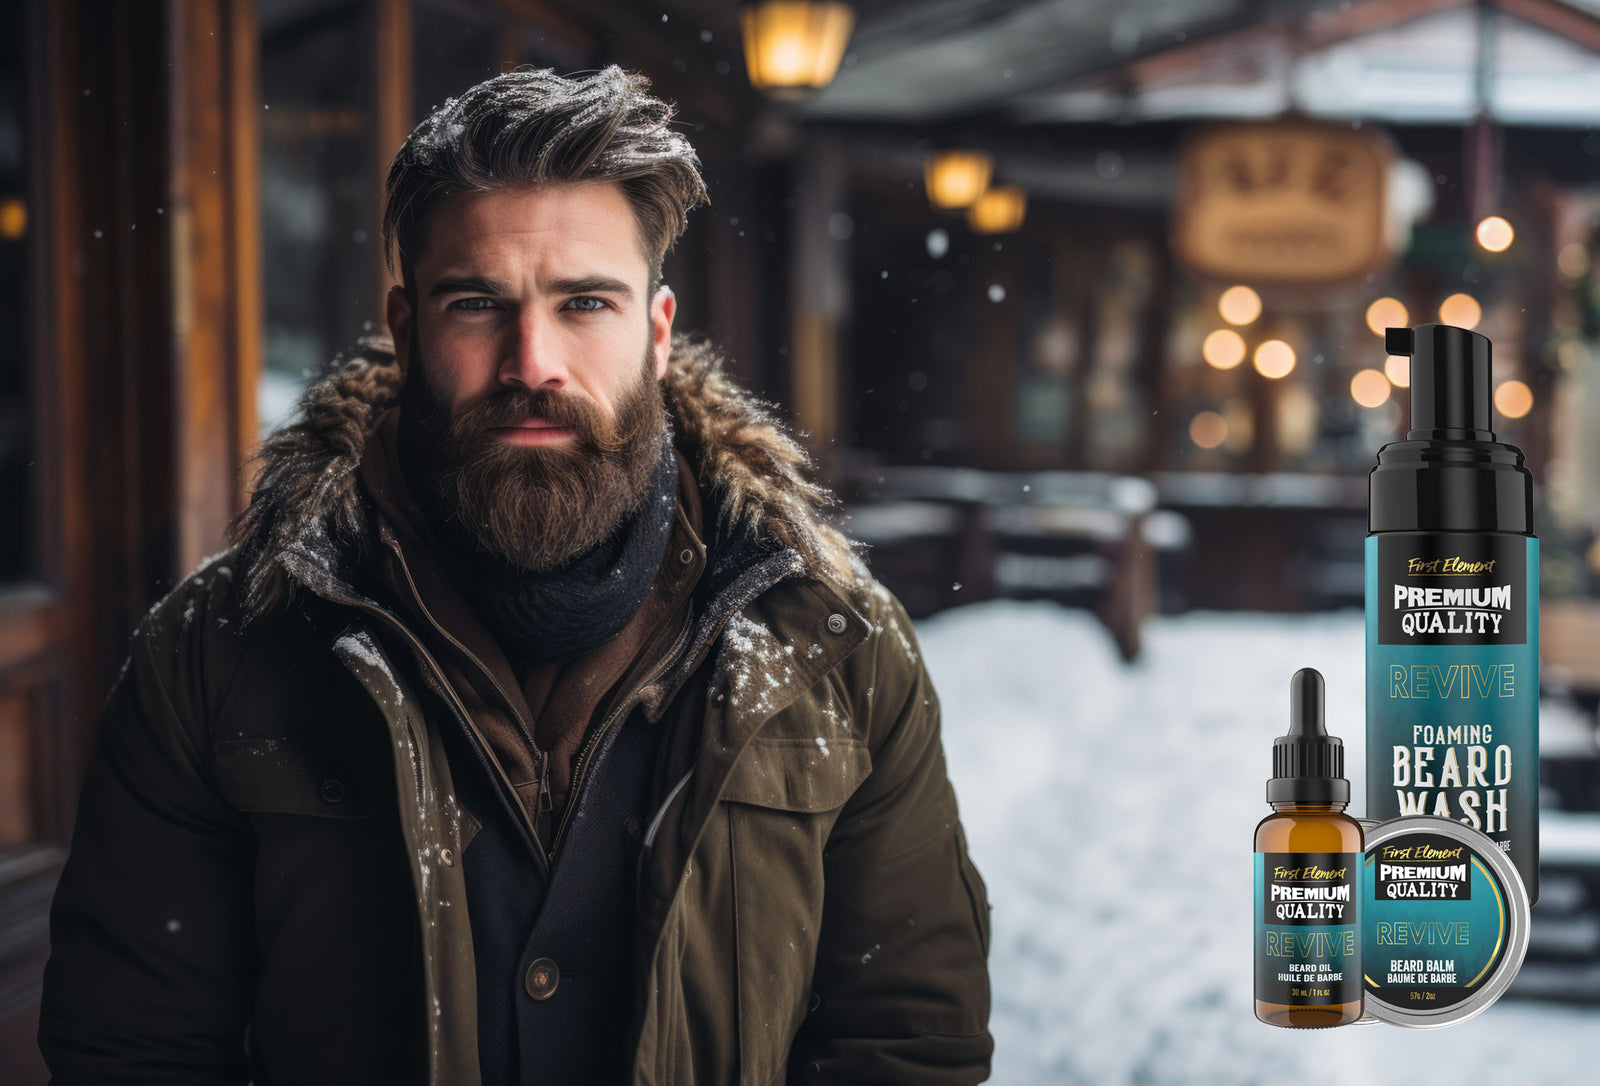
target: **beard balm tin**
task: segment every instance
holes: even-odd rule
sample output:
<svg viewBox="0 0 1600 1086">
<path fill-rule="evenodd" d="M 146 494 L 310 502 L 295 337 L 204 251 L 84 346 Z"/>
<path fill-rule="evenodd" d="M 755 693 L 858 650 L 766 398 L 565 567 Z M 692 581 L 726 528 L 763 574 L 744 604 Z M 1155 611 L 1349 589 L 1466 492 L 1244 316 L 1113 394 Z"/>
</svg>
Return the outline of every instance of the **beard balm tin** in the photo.
<svg viewBox="0 0 1600 1086">
<path fill-rule="evenodd" d="M 1374 1017 L 1399 1025 L 1421 1028 L 1445 1026 L 1472 1018 L 1493 1003 L 1509 986 L 1526 955 L 1530 918 L 1529 896 L 1513 862 L 1490 837 L 1459 822 L 1436 816 L 1416 815 L 1389 820 L 1367 829 L 1361 881 L 1365 1010 Z"/>
</svg>

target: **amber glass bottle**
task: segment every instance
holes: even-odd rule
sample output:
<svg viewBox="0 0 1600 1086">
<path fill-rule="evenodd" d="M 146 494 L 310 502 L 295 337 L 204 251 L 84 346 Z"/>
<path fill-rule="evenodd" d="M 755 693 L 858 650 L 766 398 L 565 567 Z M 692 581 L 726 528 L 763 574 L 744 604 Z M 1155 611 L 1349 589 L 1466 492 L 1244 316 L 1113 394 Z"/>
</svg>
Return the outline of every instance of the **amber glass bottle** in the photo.
<svg viewBox="0 0 1600 1086">
<path fill-rule="evenodd" d="M 1343 1025 L 1361 1018 L 1363 1002 L 1359 892 L 1363 848 L 1361 824 L 1343 812 L 1349 801 L 1349 783 L 1343 776 L 1343 742 L 1327 733 L 1323 721 L 1323 679 L 1318 671 L 1303 668 L 1292 679 L 1290 731 L 1274 743 L 1274 775 L 1267 783 L 1267 798 L 1274 812 L 1259 823 L 1255 835 L 1255 1015 L 1262 1021 L 1277 1026 L 1311 1028 Z"/>
</svg>

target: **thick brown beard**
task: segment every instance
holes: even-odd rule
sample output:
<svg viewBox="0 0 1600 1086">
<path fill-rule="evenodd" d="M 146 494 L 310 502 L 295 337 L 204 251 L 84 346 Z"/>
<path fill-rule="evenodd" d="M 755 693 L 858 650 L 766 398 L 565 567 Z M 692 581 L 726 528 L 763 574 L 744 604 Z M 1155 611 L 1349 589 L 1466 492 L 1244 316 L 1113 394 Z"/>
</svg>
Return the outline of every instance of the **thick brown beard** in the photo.
<svg viewBox="0 0 1600 1086">
<path fill-rule="evenodd" d="M 464 405 L 455 412 L 429 387 L 413 336 L 408 349 L 408 371 L 401 399 L 400 433 L 402 456 L 425 513 L 437 523 L 459 530 L 480 548 L 533 573 L 556 569 L 601 543 L 644 498 L 669 431 L 661 385 L 654 375 L 654 353 L 648 344 L 637 381 L 618 399 L 613 420 L 586 397 L 549 390 L 508 389 Z M 569 440 L 551 445 L 523 445 L 495 436 L 493 427 L 515 424 L 531 416 L 573 428 Z"/>
</svg>

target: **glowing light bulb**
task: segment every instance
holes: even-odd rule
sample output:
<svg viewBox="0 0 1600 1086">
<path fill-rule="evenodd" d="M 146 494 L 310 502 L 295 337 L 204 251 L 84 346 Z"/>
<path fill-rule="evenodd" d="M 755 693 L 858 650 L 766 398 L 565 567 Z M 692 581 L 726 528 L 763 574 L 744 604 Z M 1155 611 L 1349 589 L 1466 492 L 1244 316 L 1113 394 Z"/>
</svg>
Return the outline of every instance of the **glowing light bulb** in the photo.
<svg viewBox="0 0 1600 1086">
<path fill-rule="evenodd" d="M 1478 302 L 1471 295 L 1464 293 L 1456 293 L 1447 297 L 1440 305 L 1439 316 L 1441 323 L 1468 329 L 1475 328 L 1481 318 L 1481 309 Z"/>
<path fill-rule="evenodd" d="M 1220 315 L 1228 323 L 1239 326 L 1247 325 L 1254 321 L 1261 313 L 1262 305 L 1259 295 L 1250 286 L 1236 285 L 1225 290 L 1219 300 L 1218 307 Z"/>
<path fill-rule="evenodd" d="M 1202 345 L 1202 355 L 1207 363 L 1220 370 L 1232 369 L 1242 362 L 1246 354 L 1246 345 L 1242 337 L 1231 329 L 1217 329 L 1208 335 Z"/>
<path fill-rule="evenodd" d="M 1279 379 L 1289 374 L 1294 369 L 1296 357 L 1292 347 L 1286 342 L 1280 339 L 1269 339 L 1258 346 L 1254 355 L 1254 365 L 1257 371 L 1268 378 Z"/>
<path fill-rule="evenodd" d="M 1382 297 L 1372 302 L 1366 310 L 1365 319 L 1370 330 L 1380 337 L 1384 335 L 1388 327 L 1404 327 L 1409 325 L 1408 315 L 1405 306 L 1393 297 Z"/>
<path fill-rule="evenodd" d="M 1494 395 L 1495 408 L 1505 417 L 1511 419 L 1518 419 L 1527 415 L 1533 404 L 1533 396 L 1530 388 L 1520 380 L 1513 379 L 1502 382 L 1496 389 Z"/>
<path fill-rule="evenodd" d="M 1375 369 L 1363 369 L 1352 377 L 1350 388 L 1352 398 L 1362 407 L 1371 409 L 1380 406 L 1388 400 L 1391 392 L 1391 384 L 1385 374 Z"/>
<path fill-rule="evenodd" d="M 1202 411 L 1192 418 L 1188 428 L 1191 440 L 1202 449 L 1214 449 L 1223 443 L 1228 435 L 1228 424 L 1222 415 L 1214 411 Z"/>
<path fill-rule="evenodd" d="M 1506 219 L 1497 215 L 1491 215 L 1482 219 L 1476 226 L 1476 238 L 1480 246 L 1490 252 L 1499 253 L 1509 248 L 1514 238 L 1514 229 Z"/>
</svg>

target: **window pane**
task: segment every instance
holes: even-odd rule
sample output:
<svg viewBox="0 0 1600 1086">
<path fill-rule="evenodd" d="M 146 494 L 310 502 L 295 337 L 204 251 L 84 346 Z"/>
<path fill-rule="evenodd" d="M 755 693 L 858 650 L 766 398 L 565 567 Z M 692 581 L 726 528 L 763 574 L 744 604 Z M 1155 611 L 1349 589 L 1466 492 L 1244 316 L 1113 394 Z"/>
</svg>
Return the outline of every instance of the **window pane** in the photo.
<svg viewBox="0 0 1600 1086">
<path fill-rule="evenodd" d="M 262 100 L 261 197 L 265 322 L 264 355 L 258 402 L 259 431 L 264 435 L 291 414 L 301 388 L 318 367 L 378 325 L 377 270 L 381 259 L 377 232 L 378 172 L 374 165 L 372 31 L 368 5 L 311 3 L 300 0 L 259 0 Z"/>
</svg>

